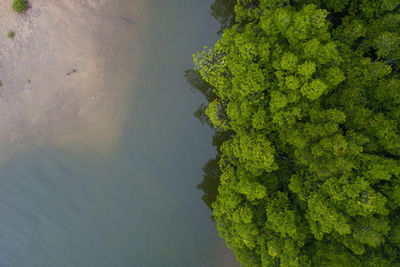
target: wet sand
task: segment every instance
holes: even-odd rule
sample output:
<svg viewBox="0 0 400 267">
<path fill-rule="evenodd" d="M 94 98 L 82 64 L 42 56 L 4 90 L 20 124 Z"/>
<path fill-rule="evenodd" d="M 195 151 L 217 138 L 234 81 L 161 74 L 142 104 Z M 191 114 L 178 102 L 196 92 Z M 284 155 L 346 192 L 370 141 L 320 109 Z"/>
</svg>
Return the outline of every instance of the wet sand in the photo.
<svg viewBox="0 0 400 267">
<path fill-rule="evenodd" d="M 10 1 L 0 1 L 0 79 L 3 85 L 0 89 L 0 151 L 9 153 L 22 148 L 28 144 L 60 146 L 69 149 L 74 147 L 95 150 L 95 153 L 110 151 L 119 140 L 127 112 L 130 85 L 133 79 L 132 60 L 139 51 L 129 50 L 130 55 L 125 55 L 123 47 L 127 42 L 131 47 L 135 47 L 135 40 L 140 39 L 140 29 L 144 28 L 140 19 L 141 10 L 140 1 L 118 0 L 71 0 L 65 1 L 43 0 L 32 0 L 30 9 L 24 14 L 18 14 L 12 10 Z M 8 38 L 8 30 L 12 30 L 16 33 L 13 39 Z"/>
</svg>

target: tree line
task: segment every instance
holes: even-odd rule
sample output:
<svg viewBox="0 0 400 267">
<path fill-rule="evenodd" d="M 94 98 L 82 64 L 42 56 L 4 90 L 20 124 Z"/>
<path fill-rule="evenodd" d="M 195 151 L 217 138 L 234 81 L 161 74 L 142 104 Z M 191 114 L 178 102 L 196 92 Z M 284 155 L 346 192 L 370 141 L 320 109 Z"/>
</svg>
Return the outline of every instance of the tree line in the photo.
<svg viewBox="0 0 400 267">
<path fill-rule="evenodd" d="M 195 114 L 205 122 L 209 122 L 217 131 L 214 141 L 218 148 L 219 155 L 204 167 L 214 171 L 211 176 L 218 176 L 219 186 L 216 198 L 205 195 L 212 208 L 219 233 L 244 266 L 392 266 L 400 263 L 400 125 L 400 0 L 237 0 L 232 18 L 222 20 L 222 37 L 215 45 L 194 55 L 195 71 L 186 72 L 188 79 L 202 89 L 209 103 L 201 107 Z"/>
</svg>

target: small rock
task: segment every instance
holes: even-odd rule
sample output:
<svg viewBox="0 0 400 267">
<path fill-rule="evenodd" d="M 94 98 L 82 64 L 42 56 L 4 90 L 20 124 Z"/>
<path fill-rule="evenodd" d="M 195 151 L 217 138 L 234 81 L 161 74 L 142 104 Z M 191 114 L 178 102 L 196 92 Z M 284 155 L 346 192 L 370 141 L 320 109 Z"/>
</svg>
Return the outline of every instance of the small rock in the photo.
<svg viewBox="0 0 400 267">
<path fill-rule="evenodd" d="M 76 73 L 78 71 L 75 69 L 73 69 L 69 72 L 65 74 L 68 75 L 68 76 L 72 74 L 72 73 Z"/>
</svg>

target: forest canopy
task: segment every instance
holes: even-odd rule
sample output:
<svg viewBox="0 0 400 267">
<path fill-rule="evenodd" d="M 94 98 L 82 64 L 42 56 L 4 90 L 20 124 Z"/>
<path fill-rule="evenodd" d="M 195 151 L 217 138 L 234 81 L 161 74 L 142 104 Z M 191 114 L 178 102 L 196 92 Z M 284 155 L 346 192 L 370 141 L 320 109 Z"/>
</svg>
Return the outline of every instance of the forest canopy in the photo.
<svg viewBox="0 0 400 267">
<path fill-rule="evenodd" d="M 400 0 L 238 0 L 235 7 L 235 19 L 232 26 L 224 29 L 222 37 L 212 48 L 206 49 L 194 56 L 195 65 L 203 80 L 212 86 L 213 90 L 209 98 L 210 102 L 205 112 L 214 128 L 226 137 L 219 149 L 220 184 L 216 201 L 211 205 L 219 233 L 245 266 L 391 266 L 400 264 L 400 13 Z"/>
</svg>

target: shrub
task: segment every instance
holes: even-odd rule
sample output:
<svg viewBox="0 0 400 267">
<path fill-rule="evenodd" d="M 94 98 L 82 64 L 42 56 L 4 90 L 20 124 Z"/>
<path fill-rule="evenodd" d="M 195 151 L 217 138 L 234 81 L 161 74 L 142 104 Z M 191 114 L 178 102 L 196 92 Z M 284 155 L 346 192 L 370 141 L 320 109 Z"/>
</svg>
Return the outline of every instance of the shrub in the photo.
<svg viewBox="0 0 400 267">
<path fill-rule="evenodd" d="M 25 11 L 28 7 L 28 5 L 27 1 L 23 0 L 14 0 L 13 3 L 12 8 L 13 6 L 13 10 L 17 12 L 21 12 Z"/>
<path fill-rule="evenodd" d="M 13 37 L 14 39 L 15 34 L 16 33 L 12 30 L 11 29 L 8 33 L 8 37 L 12 39 Z"/>
</svg>

